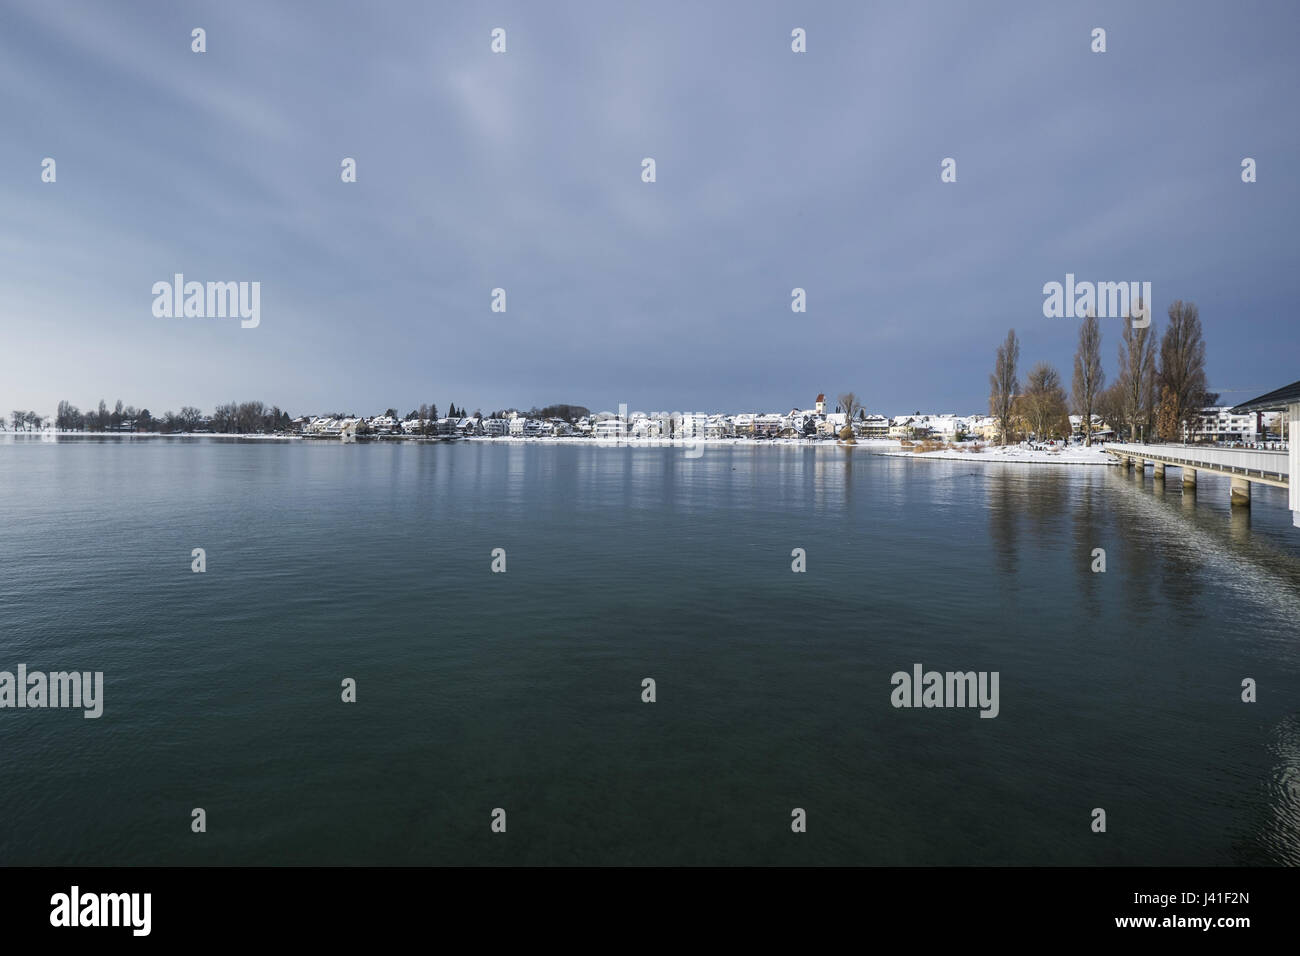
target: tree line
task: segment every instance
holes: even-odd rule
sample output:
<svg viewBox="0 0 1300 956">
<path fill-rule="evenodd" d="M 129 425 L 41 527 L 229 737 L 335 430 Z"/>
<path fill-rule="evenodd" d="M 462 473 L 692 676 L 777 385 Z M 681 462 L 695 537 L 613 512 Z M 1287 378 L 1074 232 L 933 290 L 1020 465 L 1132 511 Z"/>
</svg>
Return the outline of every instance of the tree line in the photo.
<svg viewBox="0 0 1300 956">
<path fill-rule="evenodd" d="M 1013 327 L 996 351 L 994 369 L 990 377 L 990 414 L 998 423 L 1002 445 L 1027 436 L 1041 439 L 1067 437 L 1071 434 L 1070 413 L 1081 416 L 1085 443 L 1091 445 L 1091 417 L 1098 415 L 1121 437 L 1136 440 L 1180 441 L 1193 430 L 1203 407 L 1214 405 L 1220 397 L 1207 389 L 1206 350 L 1198 308 L 1194 303 L 1177 300 L 1168 307 L 1168 320 L 1158 345 L 1155 324 L 1135 328 L 1130 318 L 1124 319 L 1118 353 L 1118 367 L 1115 379 L 1108 385 L 1101 358 L 1102 331 L 1096 317 L 1090 313 L 1081 323 L 1070 391 L 1067 396 L 1060 373 L 1047 362 L 1037 362 L 1029 372 L 1022 391 L 1018 375 L 1020 344 Z"/>
<path fill-rule="evenodd" d="M 513 412 L 527 418 L 540 420 L 547 419 L 560 419 L 572 425 L 584 417 L 588 417 L 592 414 L 587 407 L 574 404 L 561 403 L 540 407 L 534 406 L 526 412 L 515 408 L 495 410 L 487 418 L 504 418 Z"/>
<path fill-rule="evenodd" d="M 119 399 L 111 409 L 103 399 L 97 407 L 84 412 L 67 400 L 59 402 L 53 426 L 59 430 L 93 432 L 125 431 L 175 433 L 203 430 L 237 434 L 265 434 L 286 431 L 291 427 L 291 416 L 277 406 L 266 406 L 262 401 L 234 402 L 218 405 L 208 416 L 195 406 L 183 406 L 179 412 L 169 411 L 160 416 L 153 415 L 149 409 L 126 405 Z M 386 415 L 396 421 L 404 421 L 403 431 L 434 434 L 440 416 L 437 404 L 422 404 L 402 418 L 396 408 L 387 408 Z M 560 418 L 572 423 L 591 413 L 584 406 L 557 403 L 541 408 L 533 407 L 526 415 L 531 418 Z M 47 419 L 33 411 L 13 410 L 9 418 L 14 431 L 39 430 Z M 471 413 L 452 402 L 447 409 L 447 418 L 484 417 L 479 409 Z M 325 417 L 355 418 L 351 413 L 335 412 Z M 487 417 L 505 417 L 507 411 L 497 411 Z M 424 425 L 408 424 L 418 420 Z"/>
<path fill-rule="evenodd" d="M 168 411 L 160 416 L 154 416 L 149 409 L 126 405 L 119 399 L 110 411 L 105 400 L 100 400 L 97 408 L 84 412 L 67 400 L 59 401 L 55 422 L 56 429 L 68 431 L 103 432 L 107 431 L 174 432 L 190 432 L 205 428 L 214 432 L 250 434 L 283 431 L 289 428 L 291 419 L 288 413 L 275 406 L 268 407 L 261 401 L 235 402 L 218 405 L 207 417 L 195 406 L 183 406 L 180 412 Z"/>
</svg>

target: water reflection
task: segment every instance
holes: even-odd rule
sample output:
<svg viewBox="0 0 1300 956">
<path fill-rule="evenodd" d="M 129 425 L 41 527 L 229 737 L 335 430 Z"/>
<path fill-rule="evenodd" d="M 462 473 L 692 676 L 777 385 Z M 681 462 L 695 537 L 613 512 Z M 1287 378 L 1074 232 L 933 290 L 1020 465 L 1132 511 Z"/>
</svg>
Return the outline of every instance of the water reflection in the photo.
<svg viewBox="0 0 1300 956">
<path fill-rule="evenodd" d="M 1269 748 L 1276 762 L 1271 770 L 1267 786 L 1269 819 L 1260 838 L 1273 863 L 1293 866 L 1300 865 L 1300 715 L 1292 714 L 1283 719 L 1274 730 Z"/>
<path fill-rule="evenodd" d="M 1102 541 L 1108 537 L 1110 531 L 1109 514 L 1097 499 L 1097 486 L 1091 474 L 1073 488 L 1072 500 L 1073 536 L 1075 547 L 1074 565 L 1079 585 L 1093 602 L 1100 596 L 1101 573 L 1093 570 L 1094 566 L 1098 566 L 1098 556 L 1094 554 L 1095 549 L 1100 548 L 1105 551 Z"/>
<path fill-rule="evenodd" d="M 1125 563 L 1124 577 L 1128 600 L 1165 602 L 1179 619 L 1196 624 L 1209 609 L 1199 606 L 1213 588 L 1226 586 L 1252 603 L 1255 613 L 1265 616 L 1254 620 L 1251 630 L 1261 636 L 1269 624 L 1293 630 L 1295 621 L 1300 619 L 1300 560 L 1295 553 L 1294 543 L 1279 494 L 1276 503 L 1261 495 L 1251 508 L 1227 506 L 1227 481 L 1202 475 L 1200 496 L 1184 495 L 1175 501 L 1114 476 L 1114 507 L 1119 515 L 1113 532 L 1124 541 L 1130 560 Z M 1300 654 L 1293 642 L 1288 642 L 1283 652 L 1290 658 Z"/>
<path fill-rule="evenodd" d="M 996 568 L 1005 574 L 1014 574 L 1017 569 L 1017 528 L 1020 503 L 1014 489 L 1014 483 L 1009 471 L 993 465 L 986 483 L 987 491 L 986 502 L 989 518 L 989 530 Z"/>
<path fill-rule="evenodd" d="M 1025 512 L 1035 536 L 1055 535 L 1059 533 L 1066 518 L 1066 507 L 1068 496 L 1074 489 L 1076 475 L 1052 466 L 1040 466 L 1019 476 L 1020 496 Z"/>
<path fill-rule="evenodd" d="M 1243 547 L 1247 546 L 1250 542 L 1251 520 L 1251 508 L 1236 506 L 1230 508 L 1229 519 L 1229 526 L 1230 536 L 1233 542 Z"/>
</svg>

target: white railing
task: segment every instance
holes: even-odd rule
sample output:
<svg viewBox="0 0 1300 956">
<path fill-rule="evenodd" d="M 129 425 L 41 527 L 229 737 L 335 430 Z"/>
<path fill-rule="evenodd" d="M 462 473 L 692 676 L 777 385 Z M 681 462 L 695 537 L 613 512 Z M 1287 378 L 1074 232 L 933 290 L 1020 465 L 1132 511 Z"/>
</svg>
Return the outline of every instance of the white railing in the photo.
<svg viewBox="0 0 1300 956">
<path fill-rule="evenodd" d="M 1218 469 L 1228 473 L 1249 474 L 1287 479 L 1289 475 L 1289 455 L 1287 451 L 1230 448 L 1208 445 L 1106 443 L 1104 449 L 1111 453 L 1195 468 Z"/>
</svg>

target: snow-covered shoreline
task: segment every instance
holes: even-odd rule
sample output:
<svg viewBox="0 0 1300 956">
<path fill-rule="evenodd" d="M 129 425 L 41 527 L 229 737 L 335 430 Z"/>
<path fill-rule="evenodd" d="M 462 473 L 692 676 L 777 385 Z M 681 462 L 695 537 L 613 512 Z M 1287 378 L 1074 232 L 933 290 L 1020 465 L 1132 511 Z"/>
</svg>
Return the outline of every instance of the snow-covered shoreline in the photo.
<svg viewBox="0 0 1300 956">
<path fill-rule="evenodd" d="M 459 440 L 473 442 L 535 444 L 568 444 L 607 447 L 649 448 L 658 447 L 704 447 L 757 446 L 810 447 L 830 447 L 843 444 L 833 439 L 817 440 L 776 438 L 770 439 L 744 438 L 687 439 L 681 438 L 597 438 L 574 436 L 542 437 L 496 436 L 470 436 Z M 901 442 L 890 439 L 859 439 L 852 447 L 901 449 Z"/>
<path fill-rule="evenodd" d="M 1077 465 L 1104 466 L 1117 464 L 1116 459 L 1104 452 L 1102 446 L 1096 445 L 1090 447 L 1076 446 L 1049 449 L 1018 445 L 1004 446 L 982 446 L 978 451 L 962 448 L 950 448 L 924 452 L 915 452 L 905 449 L 881 453 L 893 457 L 987 463 Z"/>
<path fill-rule="evenodd" d="M 220 438 L 282 441 L 303 439 L 302 435 L 272 435 L 252 433 L 243 434 L 239 433 L 181 432 L 170 433 L 152 432 L 92 432 L 43 429 L 38 431 L 0 431 L 0 438 L 16 437 L 33 438 L 114 438 L 127 439 L 158 438 L 169 439 Z"/>
<path fill-rule="evenodd" d="M 816 440 L 781 438 L 764 439 L 739 437 L 704 439 L 664 438 L 630 438 L 612 439 L 575 436 L 455 436 L 452 442 L 471 442 L 536 445 L 573 445 L 609 448 L 698 448 L 752 446 L 811 447 L 855 447 L 866 449 L 901 449 L 901 441 L 890 439 L 859 439 L 851 446 L 833 439 Z M 181 439 L 201 439 L 205 438 L 284 441 L 300 441 L 306 439 L 328 442 L 340 442 L 339 436 L 297 435 L 276 435 L 229 433 L 91 432 L 42 430 L 35 432 L 0 432 L 0 437 L 50 438 Z M 412 441 L 427 441 L 423 436 L 360 436 L 346 443 L 366 444 L 371 442 Z"/>
</svg>

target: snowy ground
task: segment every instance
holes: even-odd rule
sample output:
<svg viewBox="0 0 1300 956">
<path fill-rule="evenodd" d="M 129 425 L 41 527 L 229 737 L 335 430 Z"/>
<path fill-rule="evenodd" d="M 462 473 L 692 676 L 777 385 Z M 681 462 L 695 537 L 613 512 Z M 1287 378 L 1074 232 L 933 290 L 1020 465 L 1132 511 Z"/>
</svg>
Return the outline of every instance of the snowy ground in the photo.
<svg viewBox="0 0 1300 956">
<path fill-rule="evenodd" d="M 302 437 L 297 435 L 277 435 L 229 433 L 191 432 L 162 433 L 156 432 L 92 432 L 42 429 L 29 431 L 0 431 L 0 437 L 18 437 L 41 438 L 66 437 L 135 439 L 152 438 L 232 438 L 248 440 L 296 440 Z"/>
<path fill-rule="evenodd" d="M 731 446 L 832 446 L 838 443 L 834 440 L 810 441 L 806 439 L 762 439 L 740 438 L 704 439 L 631 438 L 613 439 L 571 436 L 561 437 L 547 437 L 473 436 L 462 440 L 484 442 L 560 444 L 572 444 L 617 447 L 641 448 L 664 447 L 698 447 L 707 448 Z M 899 441 L 888 439 L 858 439 L 856 447 L 897 450 L 902 447 Z"/>
<path fill-rule="evenodd" d="M 915 453 L 906 449 L 882 453 L 899 457 L 938 459 L 1000 463 L 1030 463 L 1076 465 L 1109 465 L 1117 463 L 1113 457 L 1105 453 L 1101 445 L 1046 448 L 1035 448 L 1028 445 L 994 446 L 986 445 L 976 452 L 968 446 L 960 450 L 950 449 L 921 453 Z"/>
</svg>

